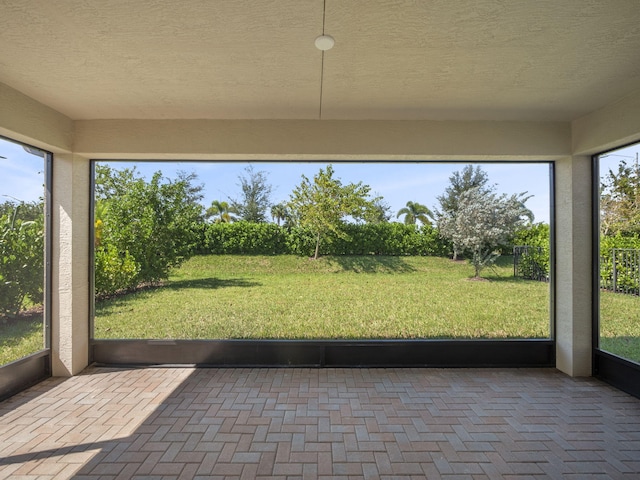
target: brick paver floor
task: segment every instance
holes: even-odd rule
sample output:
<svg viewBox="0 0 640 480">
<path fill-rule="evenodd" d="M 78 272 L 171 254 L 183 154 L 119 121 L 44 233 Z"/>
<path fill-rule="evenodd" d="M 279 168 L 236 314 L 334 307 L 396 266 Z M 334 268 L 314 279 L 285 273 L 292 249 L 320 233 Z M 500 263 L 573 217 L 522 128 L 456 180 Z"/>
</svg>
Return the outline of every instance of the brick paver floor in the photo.
<svg viewBox="0 0 640 480">
<path fill-rule="evenodd" d="M 134 369 L 90 368 L 76 378 L 48 380 L 0 404 L 0 478 L 153 479 L 203 478 L 281 479 L 326 478 L 407 479 L 440 478 L 462 479 L 533 478 L 640 478 L 640 401 L 594 379 L 573 379 L 551 369 L 223 369 L 161 368 Z"/>
</svg>

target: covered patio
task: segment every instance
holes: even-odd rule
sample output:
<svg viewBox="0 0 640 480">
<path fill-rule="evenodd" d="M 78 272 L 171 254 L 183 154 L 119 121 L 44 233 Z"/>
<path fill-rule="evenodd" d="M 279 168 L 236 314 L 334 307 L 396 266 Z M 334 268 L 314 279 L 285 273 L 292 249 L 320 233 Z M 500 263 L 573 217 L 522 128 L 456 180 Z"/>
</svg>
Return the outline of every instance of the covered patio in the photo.
<svg viewBox="0 0 640 480">
<path fill-rule="evenodd" d="M 637 478 L 640 468 L 640 401 L 592 378 L 576 379 L 548 369 L 501 370 L 487 369 L 211 369 L 171 368 L 119 369 L 90 367 L 77 377 L 50 379 L 0 405 L 0 478 L 70 478 L 81 479 L 140 478 L 353 479 L 443 478 L 470 479 L 521 478 Z"/>
<path fill-rule="evenodd" d="M 592 156 L 640 141 L 640 3 L 635 0 L 581 1 L 398 1 L 272 0 L 260 2 L 157 1 L 105 2 L 97 0 L 5 0 L 0 7 L 0 135 L 52 153 L 48 272 L 51 284 L 45 302 L 48 341 L 41 353 L 0 372 L 0 378 L 18 389 L 45 377 L 44 381 L 0 404 L 0 478 L 59 478 L 201 477 L 337 478 L 535 478 L 634 478 L 640 473 L 640 401 L 593 377 L 639 386 L 640 368 L 599 350 L 597 324 L 597 209 Z M 92 160 L 359 162 L 365 170 L 368 162 L 551 162 L 553 166 L 551 324 L 552 368 L 544 369 L 381 369 L 202 369 L 185 368 L 119 369 L 92 366 L 96 346 L 92 333 Z M 332 50 L 317 50 L 314 39 L 324 34 L 336 39 Z M 161 359 L 167 346 L 147 341 L 145 348 Z"/>
</svg>

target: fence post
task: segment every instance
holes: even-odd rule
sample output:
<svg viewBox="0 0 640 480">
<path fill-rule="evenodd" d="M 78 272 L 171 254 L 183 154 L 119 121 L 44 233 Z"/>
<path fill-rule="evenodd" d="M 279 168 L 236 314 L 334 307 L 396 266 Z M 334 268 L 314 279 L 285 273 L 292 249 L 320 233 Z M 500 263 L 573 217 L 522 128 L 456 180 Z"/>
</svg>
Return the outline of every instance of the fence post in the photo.
<svg viewBox="0 0 640 480">
<path fill-rule="evenodd" d="M 612 249 L 612 263 L 613 267 L 612 274 L 612 283 L 613 293 L 617 292 L 617 263 L 616 248 Z"/>
<path fill-rule="evenodd" d="M 634 288 L 634 294 L 639 296 L 640 292 L 640 272 L 639 257 L 639 253 L 636 249 L 634 252 Z"/>
</svg>

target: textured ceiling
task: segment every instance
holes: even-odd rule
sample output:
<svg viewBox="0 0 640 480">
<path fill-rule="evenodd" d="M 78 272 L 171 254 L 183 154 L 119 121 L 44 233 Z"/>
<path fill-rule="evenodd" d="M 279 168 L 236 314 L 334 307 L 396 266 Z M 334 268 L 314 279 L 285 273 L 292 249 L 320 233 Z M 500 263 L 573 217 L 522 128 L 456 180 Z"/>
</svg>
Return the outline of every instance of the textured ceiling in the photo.
<svg viewBox="0 0 640 480">
<path fill-rule="evenodd" d="M 602 107 L 640 89 L 640 0 L 415 0 L 326 0 L 325 31 L 336 38 L 336 47 L 323 54 L 314 48 L 314 39 L 323 29 L 324 0 L 0 0 L 0 81 L 74 119 L 136 118 L 285 119 L 366 119 L 571 120 Z"/>
</svg>

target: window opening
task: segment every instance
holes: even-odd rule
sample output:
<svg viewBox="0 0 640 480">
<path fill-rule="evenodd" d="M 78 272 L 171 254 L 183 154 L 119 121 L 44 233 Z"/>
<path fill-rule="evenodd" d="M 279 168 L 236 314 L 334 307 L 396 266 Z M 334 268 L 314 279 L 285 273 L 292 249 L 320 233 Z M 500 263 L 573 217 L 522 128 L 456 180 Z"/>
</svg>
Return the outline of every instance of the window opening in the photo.
<svg viewBox="0 0 640 480">
<path fill-rule="evenodd" d="M 4 365 L 31 355 L 49 347 L 49 324 L 46 312 L 47 308 L 46 295 L 48 291 L 48 275 L 45 268 L 48 248 L 46 207 L 49 196 L 48 189 L 51 166 L 51 156 L 44 151 L 0 137 L 0 162 L 2 173 L 0 179 L 0 365 Z"/>
<path fill-rule="evenodd" d="M 119 162 L 94 162 L 94 276 L 96 296 L 93 338 L 100 339 L 546 339 L 552 337 L 550 287 L 552 167 L 549 163 L 343 163 Z M 464 194 L 465 221 L 446 226 L 445 200 L 454 175 L 464 185 L 464 175 L 486 178 L 477 189 Z M 494 225 L 487 223 L 497 213 L 519 225 L 511 231 L 491 236 L 486 231 L 504 228 L 506 220 Z M 353 194 L 342 212 L 338 196 Z M 453 187 L 449 196 L 455 204 L 463 195 Z M 475 220 L 468 218 L 476 207 L 483 207 Z M 325 186 L 325 195 L 313 196 L 318 186 Z M 503 243 L 482 246 L 498 237 Z M 453 230 L 445 239 L 441 230 Z"/>
<path fill-rule="evenodd" d="M 597 165 L 599 188 L 598 230 L 599 248 L 599 266 L 598 270 L 599 304 L 597 328 L 596 348 L 635 363 L 640 363 L 640 167 L 639 162 L 640 144 L 635 144 L 602 154 L 597 157 Z"/>
</svg>

